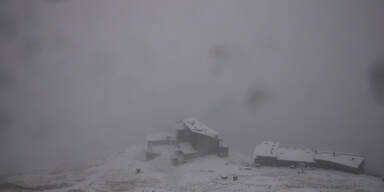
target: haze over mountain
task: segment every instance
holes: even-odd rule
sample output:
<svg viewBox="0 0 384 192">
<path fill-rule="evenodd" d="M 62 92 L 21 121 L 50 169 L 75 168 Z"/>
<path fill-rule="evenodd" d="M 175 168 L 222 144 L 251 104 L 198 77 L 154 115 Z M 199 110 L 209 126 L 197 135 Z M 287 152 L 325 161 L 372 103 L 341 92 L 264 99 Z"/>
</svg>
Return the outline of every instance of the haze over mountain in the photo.
<svg viewBox="0 0 384 192">
<path fill-rule="evenodd" d="M 240 1 L 226 0 L 161 0 L 132 1 L 74 0 L 0 0 L 0 84 L 1 88 L 0 135 L 0 170 L 5 172 L 48 166 L 71 160 L 85 160 L 142 141 L 147 132 L 171 129 L 176 122 L 186 117 L 196 117 L 209 126 L 219 131 L 225 141 L 234 149 L 250 155 L 254 146 L 264 140 L 280 141 L 286 146 L 316 148 L 357 153 L 366 156 L 368 170 L 384 174 L 383 134 L 384 108 L 382 103 L 383 77 L 382 69 L 380 61 L 384 56 L 384 1 L 378 0 L 289 0 L 244 0 Z"/>
</svg>

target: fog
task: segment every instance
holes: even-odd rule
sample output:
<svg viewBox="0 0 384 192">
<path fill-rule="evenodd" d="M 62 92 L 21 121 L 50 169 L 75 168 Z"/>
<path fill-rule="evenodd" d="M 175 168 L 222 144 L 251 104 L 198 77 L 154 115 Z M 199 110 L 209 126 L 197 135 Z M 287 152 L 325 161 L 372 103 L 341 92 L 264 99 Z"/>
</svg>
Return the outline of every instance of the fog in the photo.
<svg viewBox="0 0 384 192">
<path fill-rule="evenodd" d="M 172 129 L 178 120 L 188 117 L 195 117 L 217 131 L 232 150 L 239 151 L 250 156 L 255 145 L 265 140 L 279 141 L 284 146 L 313 148 L 357 153 L 365 156 L 367 169 L 372 172 L 384 174 L 384 116 L 383 93 L 384 87 L 384 40 L 384 1 L 378 0 L 239 0 L 197 0 L 191 1 L 181 0 L 115 0 L 111 1 L 97 0 L 0 0 L 0 77 L 1 103 L 0 120 L 0 167 L 2 172 L 15 171 L 54 166 L 70 161 L 90 160 L 108 152 L 123 149 L 132 144 L 143 143 L 146 133 Z"/>
</svg>

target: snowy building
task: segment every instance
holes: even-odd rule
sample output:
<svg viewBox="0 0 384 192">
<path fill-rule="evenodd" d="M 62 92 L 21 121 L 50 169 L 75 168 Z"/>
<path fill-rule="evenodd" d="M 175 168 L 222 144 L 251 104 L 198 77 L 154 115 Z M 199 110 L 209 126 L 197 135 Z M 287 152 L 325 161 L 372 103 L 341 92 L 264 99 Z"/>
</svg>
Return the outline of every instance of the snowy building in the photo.
<svg viewBox="0 0 384 192">
<path fill-rule="evenodd" d="M 229 147 L 221 141 L 219 143 L 218 152 L 217 150 L 217 155 L 221 157 L 227 157 L 229 153 Z"/>
<path fill-rule="evenodd" d="M 228 147 L 224 145 L 221 141 L 218 136 L 218 132 L 208 127 L 202 123 L 194 119 L 190 118 L 182 121 L 181 125 L 176 131 L 176 139 L 177 143 L 181 143 L 186 142 L 190 144 L 194 150 L 198 151 L 200 155 L 209 154 L 217 154 L 221 156 L 228 156 Z"/>
<path fill-rule="evenodd" d="M 185 142 L 181 142 L 183 143 L 180 143 L 176 145 L 176 149 L 177 153 L 180 153 L 186 160 L 189 159 L 199 156 L 199 152 L 192 147 L 190 143 Z"/>
<path fill-rule="evenodd" d="M 279 143 L 269 142 L 268 141 L 256 146 L 254 152 L 253 157 L 255 165 L 280 166 L 287 166 L 291 167 L 304 166 L 311 166 L 320 168 L 333 169 L 347 172 L 358 173 L 362 173 L 364 170 L 364 158 L 360 156 L 351 154 L 344 153 L 326 152 L 319 152 L 307 149 L 300 149 L 280 148 Z"/>
<path fill-rule="evenodd" d="M 279 147 L 279 143 L 275 143 L 270 141 L 266 141 L 261 144 L 256 146 L 254 150 L 253 157 L 255 165 L 257 164 L 264 165 L 277 165 L 277 156 Z"/>
<path fill-rule="evenodd" d="M 317 152 L 314 157 L 316 164 L 317 167 L 321 168 L 332 169 L 349 172 L 356 173 L 363 173 L 364 171 L 364 157 L 352 154 L 343 153 L 329 152 Z"/>
<path fill-rule="evenodd" d="M 280 166 L 295 166 L 293 167 L 302 166 L 315 166 L 314 153 L 312 150 L 298 149 L 283 148 L 279 148 L 278 150 L 277 159 L 277 164 Z"/>
<path fill-rule="evenodd" d="M 178 164 L 184 162 L 189 159 L 199 156 L 209 154 L 215 154 L 221 157 L 225 157 L 229 155 L 228 154 L 229 148 L 219 139 L 218 134 L 215 130 L 209 128 L 205 125 L 194 119 L 190 118 L 182 121 L 180 125 L 176 130 L 176 134 L 163 133 L 151 134 L 147 135 L 146 140 L 147 147 L 146 148 L 146 159 L 149 160 L 153 159 L 162 154 L 170 147 L 174 149 L 171 159 L 174 164 Z"/>
<path fill-rule="evenodd" d="M 175 143 L 175 139 L 174 136 L 168 133 L 154 133 L 156 134 L 151 134 L 147 135 L 146 140 L 146 160 L 150 160 L 153 159 L 161 154 L 162 150 L 161 151 L 162 147 L 161 146 L 169 145 L 173 145 Z"/>
<path fill-rule="evenodd" d="M 156 134 L 151 134 L 147 135 L 146 139 L 147 145 L 152 145 L 150 146 L 159 145 L 170 145 L 174 143 L 175 142 L 175 138 L 172 134 L 166 133 L 154 133 Z"/>
</svg>

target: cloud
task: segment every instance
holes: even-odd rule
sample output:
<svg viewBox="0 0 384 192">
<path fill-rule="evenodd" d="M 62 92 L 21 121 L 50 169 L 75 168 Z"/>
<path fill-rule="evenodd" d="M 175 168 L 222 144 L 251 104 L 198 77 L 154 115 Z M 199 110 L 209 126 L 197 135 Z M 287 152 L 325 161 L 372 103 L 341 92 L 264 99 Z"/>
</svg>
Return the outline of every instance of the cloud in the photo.
<svg viewBox="0 0 384 192">
<path fill-rule="evenodd" d="M 381 84 L 381 72 L 373 67 L 366 79 L 367 63 L 382 50 L 382 23 L 378 16 L 384 13 L 377 2 L 350 2 L 345 6 L 346 1 L 268 1 L 199 0 L 195 1 L 158 0 L 108 1 L 101 0 L 63 1 L 32 1 L 2 0 L 0 23 L 1 47 L 0 82 L 2 92 L 7 93 L 1 101 L 5 122 L 11 122 L 10 128 L 3 128 L 1 150 L 9 154 L 8 162 L 19 161 L 14 167 L 36 167 L 28 159 L 45 164 L 68 158 L 93 158 L 95 154 L 141 142 L 147 132 L 168 129 L 178 120 L 192 115 L 221 132 L 224 138 L 234 149 L 250 154 L 253 147 L 262 140 L 271 138 L 293 146 L 310 146 L 332 150 L 363 153 L 373 162 L 368 165 L 372 169 L 381 169 L 383 156 L 377 152 L 383 143 L 381 138 L 383 121 L 382 112 L 372 100 L 371 93 L 377 93 Z"/>
<path fill-rule="evenodd" d="M 383 104 L 384 102 L 384 60 L 381 59 L 381 60 L 376 61 L 372 66 L 369 72 L 369 81 L 371 85 L 371 89 L 375 99 L 376 99 L 377 102 Z"/>
</svg>

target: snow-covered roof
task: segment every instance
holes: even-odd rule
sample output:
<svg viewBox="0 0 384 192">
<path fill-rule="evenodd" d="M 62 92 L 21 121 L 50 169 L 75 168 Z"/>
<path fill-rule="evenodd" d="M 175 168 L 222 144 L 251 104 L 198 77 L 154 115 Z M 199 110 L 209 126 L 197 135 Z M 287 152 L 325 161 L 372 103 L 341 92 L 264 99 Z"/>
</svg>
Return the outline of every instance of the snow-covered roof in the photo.
<svg viewBox="0 0 384 192">
<path fill-rule="evenodd" d="M 191 118 L 190 118 L 183 120 L 183 124 L 189 129 L 193 132 L 202 134 L 207 136 L 214 137 L 218 137 L 218 132 L 212 129 L 207 127 L 207 126 L 200 122 L 195 119 Z"/>
<path fill-rule="evenodd" d="M 364 160 L 364 157 L 359 156 L 357 155 L 341 153 L 325 152 L 319 152 L 319 153 L 315 155 L 315 160 L 321 160 L 330 162 L 338 164 L 347 166 L 349 167 L 358 168 Z"/>
<path fill-rule="evenodd" d="M 149 141 L 159 141 L 170 140 L 174 138 L 174 136 L 169 133 L 151 133 L 153 134 L 149 134 L 146 136 L 146 140 Z"/>
<path fill-rule="evenodd" d="M 261 144 L 256 146 L 254 151 L 253 158 L 262 157 L 275 157 L 279 160 L 293 161 L 300 162 L 308 162 L 313 163 L 317 160 L 321 160 L 330 162 L 355 168 L 358 168 L 364 160 L 364 157 L 352 154 L 345 153 L 341 153 L 327 152 L 326 151 L 315 153 L 313 150 L 299 149 L 279 148 L 279 143 L 269 142 L 271 141 L 266 141 Z"/>
<path fill-rule="evenodd" d="M 279 148 L 278 151 L 277 159 L 279 160 L 292 161 L 301 162 L 314 163 L 314 152 L 310 150 L 298 149 L 283 148 Z"/>
<path fill-rule="evenodd" d="M 178 144 L 178 149 L 182 151 L 185 154 L 197 153 L 198 152 L 194 149 L 193 148 L 190 143 L 186 142 L 183 142 Z"/>
<path fill-rule="evenodd" d="M 276 143 L 268 141 L 265 141 L 261 144 L 256 146 L 254 150 L 253 157 L 253 158 L 257 158 L 258 156 L 269 157 L 277 157 L 278 147 L 279 149 L 279 143 Z"/>
</svg>

